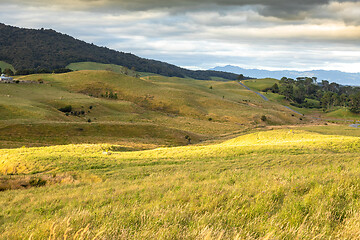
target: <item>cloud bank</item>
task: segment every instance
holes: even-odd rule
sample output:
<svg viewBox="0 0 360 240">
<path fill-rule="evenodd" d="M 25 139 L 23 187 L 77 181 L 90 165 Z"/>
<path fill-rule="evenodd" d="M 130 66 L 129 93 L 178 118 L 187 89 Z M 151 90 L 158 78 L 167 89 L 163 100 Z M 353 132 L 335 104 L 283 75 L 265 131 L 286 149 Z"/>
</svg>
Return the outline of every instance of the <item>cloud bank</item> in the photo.
<svg viewBox="0 0 360 240">
<path fill-rule="evenodd" d="M 303 0 L 305 1 L 265 0 L 200 0 L 194 1 L 156 0 L 151 1 L 145 0 L 121 1 L 111 0 L 56 0 L 52 1 L 36 0 L 32 1 L 18 0 L 0 0 L 0 19 L 6 24 L 34 28 L 51 28 L 89 42 L 127 52 L 131 52 L 140 56 L 160 60 L 187 67 L 205 69 L 220 65 L 231 64 L 249 68 L 310 70 L 311 69 L 334 69 L 355 72 L 360 70 L 360 47 L 358 43 L 360 36 L 360 3 L 356 1 Z"/>
</svg>

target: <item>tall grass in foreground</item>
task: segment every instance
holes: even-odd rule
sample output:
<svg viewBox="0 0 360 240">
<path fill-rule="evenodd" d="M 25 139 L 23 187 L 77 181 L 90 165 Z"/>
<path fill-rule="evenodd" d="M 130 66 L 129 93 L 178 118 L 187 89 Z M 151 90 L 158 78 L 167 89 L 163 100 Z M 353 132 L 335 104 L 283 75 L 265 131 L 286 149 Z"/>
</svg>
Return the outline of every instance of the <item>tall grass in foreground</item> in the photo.
<svg viewBox="0 0 360 240">
<path fill-rule="evenodd" d="M 280 130 L 250 134 L 218 145 L 167 148 L 135 152 L 114 152 L 110 155 L 102 155 L 105 145 L 74 145 L 39 148 L 27 148 L 7 150 L 0 150 L 0 171 L 13 177 L 33 176 L 70 174 L 75 181 L 54 184 L 22 190 L 0 191 L 0 239 L 73 239 L 281 239 L 357 239 L 360 235 L 360 169 L 359 138 L 316 134 L 303 131 Z"/>
</svg>

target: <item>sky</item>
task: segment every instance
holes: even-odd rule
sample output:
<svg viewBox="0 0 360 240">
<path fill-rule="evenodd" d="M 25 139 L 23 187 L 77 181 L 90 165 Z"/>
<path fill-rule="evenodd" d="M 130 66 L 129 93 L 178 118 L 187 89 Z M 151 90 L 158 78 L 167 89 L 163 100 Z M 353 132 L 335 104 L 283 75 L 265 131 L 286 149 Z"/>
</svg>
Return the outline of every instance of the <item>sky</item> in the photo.
<svg viewBox="0 0 360 240">
<path fill-rule="evenodd" d="M 315 69 L 334 70 L 349 72 L 360 72 L 360 1 L 356 0 L 349 1 L 309 0 L 297 1 L 287 0 L 159 0 L 41 0 L 0 0 L 0 22 L 10 25 L 28 28 L 50 28 L 88 42 L 125 52 L 130 52 L 141 57 L 163 61 L 191 69 L 207 69 L 217 66 L 231 65 L 249 68 L 272 70 L 311 70 Z"/>
</svg>

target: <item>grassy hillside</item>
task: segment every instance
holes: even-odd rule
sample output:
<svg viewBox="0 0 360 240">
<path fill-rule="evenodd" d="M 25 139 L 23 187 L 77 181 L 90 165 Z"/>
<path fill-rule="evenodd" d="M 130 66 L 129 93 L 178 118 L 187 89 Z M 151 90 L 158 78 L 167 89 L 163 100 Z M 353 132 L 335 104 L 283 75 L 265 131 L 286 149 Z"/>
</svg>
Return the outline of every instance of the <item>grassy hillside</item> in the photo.
<svg viewBox="0 0 360 240">
<path fill-rule="evenodd" d="M 7 63 L 3 61 L 0 61 L 0 67 L 2 70 L 2 71 L 8 68 L 12 70 L 14 73 L 15 71 L 14 67 L 10 64 Z"/>
<path fill-rule="evenodd" d="M 125 71 L 125 69 L 123 66 L 112 64 L 106 64 L 91 62 L 80 62 L 76 63 L 71 63 L 65 67 L 74 71 L 85 70 L 105 70 L 112 71 L 118 73 L 122 73 L 122 75 Z"/>
<path fill-rule="evenodd" d="M 353 239 L 359 237 L 359 196 L 360 186 L 358 157 L 360 148 L 360 137 L 326 135 L 300 130 L 287 129 L 249 134 L 219 144 L 158 149 L 132 152 L 124 146 L 98 145 L 71 145 L 36 148 L 0 149 L 2 188 L 29 188 L 0 192 L 1 239 L 42 239 L 46 238 L 103 239 L 314 239 Z M 112 149 L 112 155 L 103 155 L 106 149 Z"/>
<path fill-rule="evenodd" d="M 350 112 L 350 110 L 346 108 L 341 108 L 339 107 L 325 114 L 326 117 L 330 119 L 332 118 L 335 119 L 339 119 L 344 118 L 350 120 L 360 120 L 360 115 L 355 113 Z"/>
<path fill-rule="evenodd" d="M 20 77 L 20 84 L 2 84 L 0 90 L 0 130 L 3 134 L 0 138 L 3 147 L 40 146 L 45 143 L 50 144 L 83 143 L 85 139 L 74 137 L 83 134 L 88 131 L 94 134 L 93 138 L 86 138 L 85 143 L 110 143 L 115 144 L 126 140 L 144 143 L 145 138 L 139 137 L 143 132 L 153 140 L 145 142 L 157 142 L 161 145 L 187 144 L 186 135 L 192 136 L 193 142 L 216 138 L 235 132 L 242 132 L 250 129 L 269 125 L 294 124 L 302 122 L 289 111 L 276 103 L 263 101 L 259 96 L 245 89 L 236 82 L 202 81 L 191 79 L 150 76 L 137 78 L 109 71 L 95 71 L 89 70 L 60 74 L 39 74 Z M 110 125 L 117 129 L 128 129 L 128 133 L 116 134 L 118 141 L 103 129 L 97 126 Z M 62 113 L 59 109 L 69 105 L 73 106 L 71 111 L 82 114 L 75 115 Z M 39 130 L 38 124 L 44 127 L 42 138 L 36 137 Z M 153 133 L 146 130 L 150 125 L 159 130 L 157 134 Z M 53 134 L 55 129 L 59 129 L 59 138 Z M 110 93 L 118 99 L 107 97 Z M 261 116 L 266 116 L 266 120 L 261 120 Z M 138 129 L 137 133 L 133 132 L 132 128 Z M 82 132 L 75 129 L 87 129 Z M 164 134 L 169 131 L 174 133 Z M 63 128 L 58 126 L 68 126 Z"/>
<path fill-rule="evenodd" d="M 279 82 L 279 80 L 270 78 L 265 78 L 267 79 L 262 79 L 244 80 L 243 82 L 245 85 L 254 90 L 260 92 L 264 89 L 272 87 L 274 84 Z"/>
</svg>

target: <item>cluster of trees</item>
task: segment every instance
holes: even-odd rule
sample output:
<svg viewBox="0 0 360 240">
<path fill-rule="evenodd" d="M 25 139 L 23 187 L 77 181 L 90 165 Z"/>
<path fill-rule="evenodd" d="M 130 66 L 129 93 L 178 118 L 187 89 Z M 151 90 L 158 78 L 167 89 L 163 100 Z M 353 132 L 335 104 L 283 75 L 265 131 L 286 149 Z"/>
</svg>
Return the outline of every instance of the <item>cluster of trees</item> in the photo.
<svg viewBox="0 0 360 240">
<path fill-rule="evenodd" d="M 115 64 L 127 67 L 128 69 L 135 68 L 141 72 L 148 72 L 173 77 L 189 77 L 204 80 L 208 80 L 214 77 L 219 77 L 231 80 L 237 80 L 237 75 L 232 73 L 213 71 L 193 71 L 185 69 L 166 63 L 158 61 L 141 58 L 129 53 L 120 52 L 103 47 L 101 47 L 78 40 L 68 35 L 62 34 L 50 29 L 41 29 L 39 30 L 19 28 L 0 24 L 0 59 L 13 65 L 15 69 L 21 70 L 28 69 L 47 69 L 52 70 L 66 67 L 68 64 L 76 62 L 84 62 L 88 61 L 109 64 Z"/>
<path fill-rule="evenodd" d="M 101 97 L 111 99 L 118 99 L 118 94 L 117 93 L 113 93 L 112 91 L 108 92 L 104 93 L 106 94 L 101 94 Z"/>
<path fill-rule="evenodd" d="M 52 69 L 54 70 L 46 69 L 29 69 L 17 70 L 15 73 L 15 75 L 27 75 L 34 74 L 51 73 L 56 73 L 54 74 L 61 73 L 65 73 L 73 71 L 70 69 L 64 68 L 60 68 L 58 69 Z"/>
<path fill-rule="evenodd" d="M 263 91 L 270 91 L 282 95 L 294 105 L 298 107 L 313 108 L 318 108 L 329 109 L 335 106 L 349 107 L 350 111 L 355 112 L 360 112 L 360 87 L 345 86 L 335 83 L 330 83 L 325 80 L 318 82 L 316 77 L 301 77 L 294 79 L 284 77 L 280 80 L 279 84 L 275 83 L 272 87 L 264 89 Z"/>
<path fill-rule="evenodd" d="M 0 68 L 0 74 L 4 74 L 8 76 L 13 76 L 14 74 L 14 73 L 11 69 L 7 68 L 3 70 Z"/>
<path fill-rule="evenodd" d="M 65 73 L 73 71 L 71 69 L 63 68 L 56 69 L 52 70 L 48 69 L 26 69 L 14 71 L 8 68 L 7 68 L 2 71 L 1 67 L 0 69 L 0 73 L 2 73 L 9 76 L 20 75 L 40 74 L 45 73 Z"/>
<path fill-rule="evenodd" d="M 72 106 L 71 105 L 67 105 L 63 107 L 58 109 L 60 111 L 64 113 L 65 113 L 66 116 L 72 115 L 73 116 L 85 116 L 86 113 L 84 109 L 78 111 L 74 110 Z M 93 107 L 94 106 L 90 106 L 88 112 L 89 114 L 90 112 L 90 111 Z"/>
</svg>

